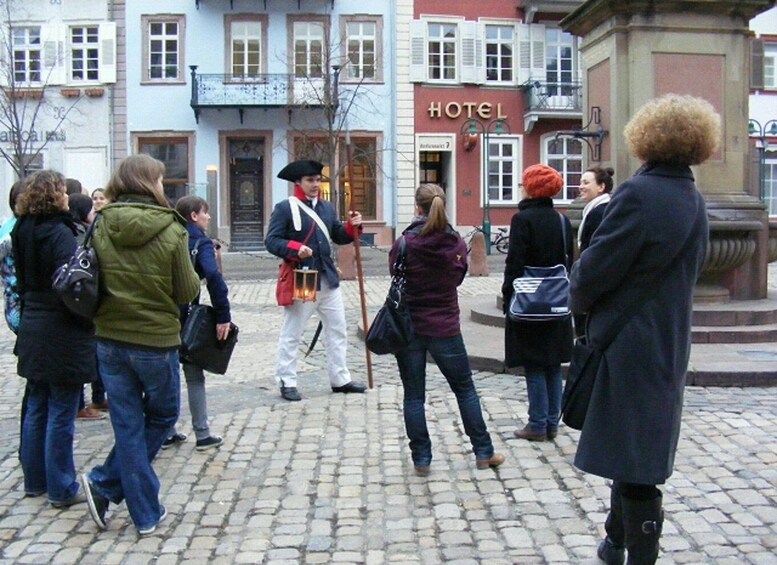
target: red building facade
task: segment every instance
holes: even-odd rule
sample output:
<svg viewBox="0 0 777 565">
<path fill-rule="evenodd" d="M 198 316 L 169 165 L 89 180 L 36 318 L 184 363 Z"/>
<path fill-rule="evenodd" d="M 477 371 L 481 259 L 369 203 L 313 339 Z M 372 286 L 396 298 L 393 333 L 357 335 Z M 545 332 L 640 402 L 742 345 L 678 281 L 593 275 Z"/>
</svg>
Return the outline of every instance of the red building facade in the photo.
<svg viewBox="0 0 777 565">
<path fill-rule="evenodd" d="M 492 226 L 508 226 L 522 196 L 520 182 L 523 169 L 535 163 L 549 164 L 561 172 L 565 179 L 565 189 L 555 197 L 562 209 L 576 197 L 581 173 L 588 158 L 585 142 L 561 133 L 580 127 L 583 117 L 577 39 L 561 30 L 557 22 L 572 9 L 564 2 L 523 2 L 522 7 L 514 0 L 449 1 L 415 0 L 411 27 L 410 80 L 414 83 L 416 160 L 419 182 L 434 182 L 442 185 L 448 195 L 448 215 L 457 226 L 474 226 L 489 221 Z"/>
</svg>

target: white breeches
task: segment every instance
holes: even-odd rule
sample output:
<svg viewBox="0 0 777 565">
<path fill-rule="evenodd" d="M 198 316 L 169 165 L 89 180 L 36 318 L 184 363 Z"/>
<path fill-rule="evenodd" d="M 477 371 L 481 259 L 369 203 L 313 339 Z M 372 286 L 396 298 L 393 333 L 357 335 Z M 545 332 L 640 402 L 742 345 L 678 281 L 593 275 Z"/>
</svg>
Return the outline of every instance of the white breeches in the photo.
<svg viewBox="0 0 777 565">
<path fill-rule="evenodd" d="M 323 337 L 329 378 L 331 386 L 343 386 L 351 381 L 351 375 L 346 365 L 347 331 L 343 302 L 340 288 L 329 288 L 323 280 L 315 302 L 302 302 L 296 301 L 290 306 L 284 307 L 284 320 L 279 339 L 278 356 L 275 375 L 277 386 L 297 387 L 297 360 L 302 333 L 309 319 L 315 310 L 323 323 Z"/>
</svg>

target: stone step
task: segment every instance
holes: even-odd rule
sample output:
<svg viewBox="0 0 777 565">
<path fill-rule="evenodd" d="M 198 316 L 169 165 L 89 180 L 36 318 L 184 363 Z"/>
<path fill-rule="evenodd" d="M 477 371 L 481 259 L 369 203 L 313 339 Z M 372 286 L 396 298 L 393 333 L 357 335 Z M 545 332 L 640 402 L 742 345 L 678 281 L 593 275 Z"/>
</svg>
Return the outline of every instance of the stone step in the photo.
<svg viewBox="0 0 777 565">
<path fill-rule="evenodd" d="M 721 304 L 694 303 L 693 320 L 693 326 L 757 326 L 771 324 L 777 324 L 777 296 L 771 293 L 768 298 L 760 300 L 744 301 L 732 301 Z M 496 310 L 493 314 L 501 317 L 502 300 L 500 295 L 494 297 L 493 306 Z M 475 316 L 488 315 L 488 300 L 484 300 L 485 308 Z M 497 323 L 484 318 L 481 323 L 490 324 Z"/>
<path fill-rule="evenodd" d="M 777 324 L 777 299 L 770 297 L 762 300 L 744 301 L 734 301 L 724 304 L 694 304 L 693 321 L 694 326 L 751 326 L 771 324 Z"/>
<path fill-rule="evenodd" d="M 750 302 L 739 301 L 723 305 L 704 305 L 694 310 L 694 324 L 692 328 L 692 342 L 702 344 L 739 343 L 743 344 L 777 342 L 777 308 L 773 308 L 777 302 L 773 300 L 762 300 Z M 468 318 L 474 323 L 499 328 L 504 328 L 505 319 L 500 309 L 501 297 L 480 296 L 472 302 Z M 467 314 L 464 310 L 463 317 Z"/>
<path fill-rule="evenodd" d="M 692 343 L 698 343 L 718 344 L 725 343 L 765 343 L 777 341 L 777 324 L 765 324 L 761 325 L 727 326 L 698 326 L 694 325 L 692 328 Z"/>
<path fill-rule="evenodd" d="M 688 386 L 719 386 L 738 387 L 761 386 L 777 386 L 777 342 L 773 341 L 762 343 L 694 343 L 691 349 L 687 379 Z M 461 319 L 461 329 L 472 369 L 480 371 L 505 372 L 504 361 L 504 331 L 502 327 L 474 322 L 469 313 L 486 305 L 495 308 L 494 296 L 460 297 Z M 372 320 L 378 308 L 372 308 L 367 319 Z M 358 336 L 363 340 L 364 332 L 359 321 Z M 509 372 L 520 373 L 520 370 L 512 369 Z"/>
</svg>

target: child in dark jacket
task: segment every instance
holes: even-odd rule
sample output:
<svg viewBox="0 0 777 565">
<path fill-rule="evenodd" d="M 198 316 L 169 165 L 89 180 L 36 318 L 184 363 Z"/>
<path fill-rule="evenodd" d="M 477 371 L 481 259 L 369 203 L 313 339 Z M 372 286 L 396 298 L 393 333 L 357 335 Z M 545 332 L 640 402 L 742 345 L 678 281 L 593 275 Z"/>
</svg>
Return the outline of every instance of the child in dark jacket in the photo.
<svg viewBox="0 0 777 565">
<path fill-rule="evenodd" d="M 216 332 L 218 340 L 223 340 L 228 337 L 231 327 L 230 305 L 228 298 L 228 288 L 219 269 L 212 240 L 205 233 L 211 219 L 207 202 L 202 198 L 195 196 L 184 196 L 176 202 L 176 211 L 187 220 L 186 228 L 189 235 L 189 248 L 192 258 L 192 262 L 200 279 L 205 279 L 217 320 Z M 223 441 L 222 437 L 211 435 L 208 420 L 204 370 L 190 362 L 183 362 L 183 370 L 187 386 L 188 401 L 192 419 L 192 425 L 196 439 L 196 449 L 201 450 L 219 447 Z M 186 435 L 173 429 L 173 433 L 163 444 L 162 448 L 166 449 L 186 440 Z M 188 307 L 183 307 L 181 321 L 182 327 L 188 313 Z M 199 303 L 199 296 L 192 302 Z"/>
</svg>

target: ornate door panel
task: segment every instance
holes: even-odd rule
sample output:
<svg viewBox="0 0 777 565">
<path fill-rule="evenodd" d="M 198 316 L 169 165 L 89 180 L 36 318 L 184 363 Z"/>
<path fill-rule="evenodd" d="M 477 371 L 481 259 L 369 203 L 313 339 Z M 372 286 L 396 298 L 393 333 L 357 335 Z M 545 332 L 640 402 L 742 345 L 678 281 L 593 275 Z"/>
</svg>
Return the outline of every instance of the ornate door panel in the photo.
<svg viewBox="0 0 777 565">
<path fill-rule="evenodd" d="M 230 178 L 231 250 L 254 250 L 262 248 L 264 228 L 263 223 L 263 200 L 264 196 L 263 183 L 264 178 L 263 161 L 263 140 L 244 140 L 230 140 Z"/>
</svg>

